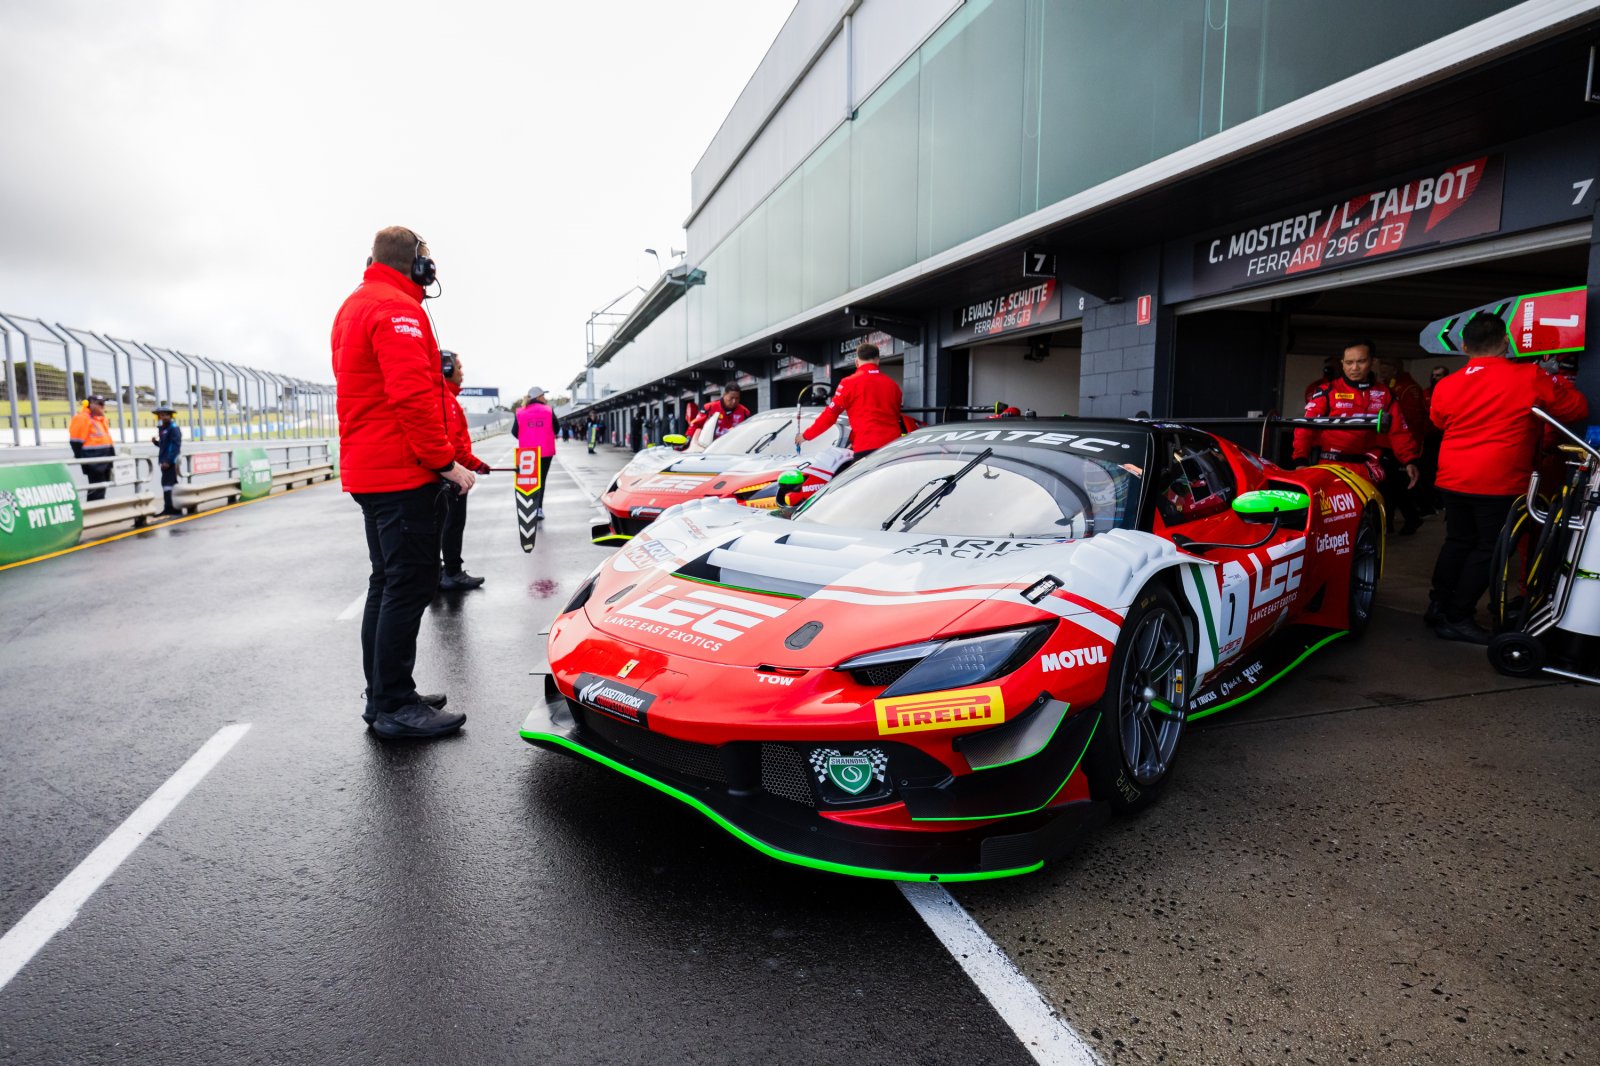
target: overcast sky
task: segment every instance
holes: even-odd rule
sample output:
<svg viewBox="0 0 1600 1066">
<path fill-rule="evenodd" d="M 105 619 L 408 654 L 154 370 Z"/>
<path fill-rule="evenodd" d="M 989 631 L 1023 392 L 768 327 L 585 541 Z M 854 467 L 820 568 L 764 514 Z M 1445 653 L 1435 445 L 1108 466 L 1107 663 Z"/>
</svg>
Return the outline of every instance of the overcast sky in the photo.
<svg viewBox="0 0 1600 1066">
<path fill-rule="evenodd" d="M 359 281 L 373 232 L 386 224 L 410 225 L 431 242 L 445 293 L 430 303 L 443 345 L 461 351 L 469 382 L 519 392 L 536 383 L 558 392 L 582 369 L 587 315 L 636 283 L 649 286 L 659 271 L 643 248 L 683 248 L 690 172 L 792 8 L 794 0 L 621 0 L 531 4 L 250 0 L 0 0 L 0 309 L 330 382 L 328 334 L 337 305 Z"/>
</svg>

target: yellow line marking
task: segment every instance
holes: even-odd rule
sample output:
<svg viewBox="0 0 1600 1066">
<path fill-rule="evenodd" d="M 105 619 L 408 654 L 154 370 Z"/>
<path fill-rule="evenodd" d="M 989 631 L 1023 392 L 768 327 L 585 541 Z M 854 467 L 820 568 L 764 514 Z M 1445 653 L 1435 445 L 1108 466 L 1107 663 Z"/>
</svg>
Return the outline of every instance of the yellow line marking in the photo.
<svg viewBox="0 0 1600 1066">
<path fill-rule="evenodd" d="M 58 551 L 6 564 L 0 566 L 0 572 L 14 568 L 40 562 L 96 546 L 110 543 L 129 537 L 150 532 L 157 528 L 163 528 L 214 515 L 240 507 L 282 497 L 291 493 L 328 484 L 335 478 L 322 482 L 312 483 L 255 499 L 226 505 L 158 523 L 89 541 Z"/>
</svg>

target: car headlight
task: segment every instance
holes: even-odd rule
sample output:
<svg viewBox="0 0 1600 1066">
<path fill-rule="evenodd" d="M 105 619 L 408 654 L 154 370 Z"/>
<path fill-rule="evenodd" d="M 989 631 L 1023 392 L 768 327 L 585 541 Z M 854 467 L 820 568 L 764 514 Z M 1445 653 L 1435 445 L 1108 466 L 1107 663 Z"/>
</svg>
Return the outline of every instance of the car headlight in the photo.
<svg viewBox="0 0 1600 1066">
<path fill-rule="evenodd" d="M 1015 629 L 939 641 L 930 641 L 867 653 L 841 663 L 836 669 L 851 673 L 860 684 L 875 686 L 886 685 L 883 698 L 982 684 L 1014 671 L 1046 641 L 1055 624 L 1048 622 Z"/>
</svg>

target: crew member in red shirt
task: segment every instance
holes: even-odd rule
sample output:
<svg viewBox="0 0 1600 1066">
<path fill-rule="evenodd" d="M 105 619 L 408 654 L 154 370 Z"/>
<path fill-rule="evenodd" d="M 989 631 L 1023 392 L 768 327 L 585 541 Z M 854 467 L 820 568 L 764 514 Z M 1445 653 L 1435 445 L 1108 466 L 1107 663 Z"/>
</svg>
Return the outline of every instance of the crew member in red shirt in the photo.
<svg viewBox="0 0 1600 1066">
<path fill-rule="evenodd" d="M 1314 391 L 1305 406 L 1305 418 L 1345 418 L 1382 415 L 1386 425 L 1383 433 L 1363 426 L 1295 429 L 1292 454 L 1298 466 L 1319 461 L 1343 466 L 1379 485 L 1383 481 L 1382 450 L 1389 446 L 1404 466 L 1409 486 L 1415 486 L 1419 473 L 1416 463 L 1421 451 L 1412 427 L 1408 426 L 1388 387 L 1372 378 L 1373 344 L 1364 340 L 1344 349 L 1341 376 Z"/>
<path fill-rule="evenodd" d="M 798 448 L 804 440 L 814 439 L 834 425 L 841 413 L 849 415 L 853 461 L 893 441 L 905 432 L 902 417 L 902 393 L 900 387 L 881 371 L 879 349 L 873 343 L 862 343 L 855 351 L 856 371 L 841 381 L 821 414 L 801 433 L 797 433 L 795 443 Z"/>
<path fill-rule="evenodd" d="M 1529 412 L 1536 404 L 1562 423 L 1587 418 L 1588 400 L 1563 379 L 1553 377 L 1535 364 L 1511 358 L 1505 322 L 1497 316 L 1480 312 L 1462 330 L 1463 347 L 1471 361 L 1434 385 L 1430 417 L 1443 432 L 1436 484 L 1444 503 L 1446 537 L 1435 566 L 1426 618 L 1441 638 L 1487 644 L 1492 634 L 1474 620 L 1477 602 L 1488 586 L 1493 549 L 1515 499 L 1526 490 L 1544 423 Z"/>
<path fill-rule="evenodd" d="M 411 229 L 391 226 L 377 233 L 361 285 L 347 298 L 336 316 L 331 339 L 341 446 L 341 481 L 363 512 L 371 569 L 361 632 L 367 703 L 363 717 L 384 737 L 434 738 L 458 730 L 466 715 L 445 712 L 443 695 L 419 695 L 412 677 L 421 618 L 433 596 L 439 575 L 439 504 L 445 485 L 464 493 L 473 487 L 474 474 L 456 462 L 456 448 L 449 436 L 439 348 L 421 302 L 437 273 L 426 243 Z"/>
<path fill-rule="evenodd" d="M 705 406 L 688 424 L 688 435 L 692 437 L 713 415 L 717 415 L 718 419 L 714 432 L 714 438 L 720 438 L 730 429 L 750 417 L 750 411 L 740 402 L 741 392 L 739 388 L 733 385 L 727 385 L 719 401 Z"/>
<path fill-rule="evenodd" d="M 441 591 L 465 591 L 481 587 L 485 582 L 484 577 L 471 575 L 463 569 L 462 549 L 467 511 L 467 498 L 465 494 L 445 493 L 446 510 L 441 533 L 441 549 L 443 569 L 438 585 Z M 470 428 L 458 397 L 465 377 L 463 364 L 457 352 L 441 351 L 441 369 L 447 391 L 446 410 L 447 421 L 457 463 L 479 475 L 487 475 L 491 468 L 473 453 Z"/>
</svg>

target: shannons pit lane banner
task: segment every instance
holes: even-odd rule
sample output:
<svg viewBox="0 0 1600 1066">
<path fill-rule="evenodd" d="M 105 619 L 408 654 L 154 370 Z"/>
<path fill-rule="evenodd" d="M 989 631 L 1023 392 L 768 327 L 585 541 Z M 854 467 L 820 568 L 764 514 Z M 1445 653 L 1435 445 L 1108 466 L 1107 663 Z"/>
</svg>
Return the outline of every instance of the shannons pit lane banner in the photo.
<svg viewBox="0 0 1600 1066">
<path fill-rule="evenodd" d="M 16 562 L 77 545 L 82 531 L 82 512 L 74 482 L 65 464 L 0 465 L 0 564 Z"/>
<path fill-rule="evenodd" d="M 1502 154 L 1467 159 L 1419 177 L 1327 204 L 1306 207 L 1295 213 L 1200 240 L 1193 249 L 1194 295 L 1198 296 L 1356 264 L 1379 258 L 1496 232 L 1500 229 L 1505 166 Z"/>
<path fill-rule="evenodd" d="M 262 448 L 258 447 L 234 448 L 233 459 L 240 478 L 240 500 L 252 500 L 266 495 L 271 491 L 273 474 L 270 461 Z"/>
</svg>

